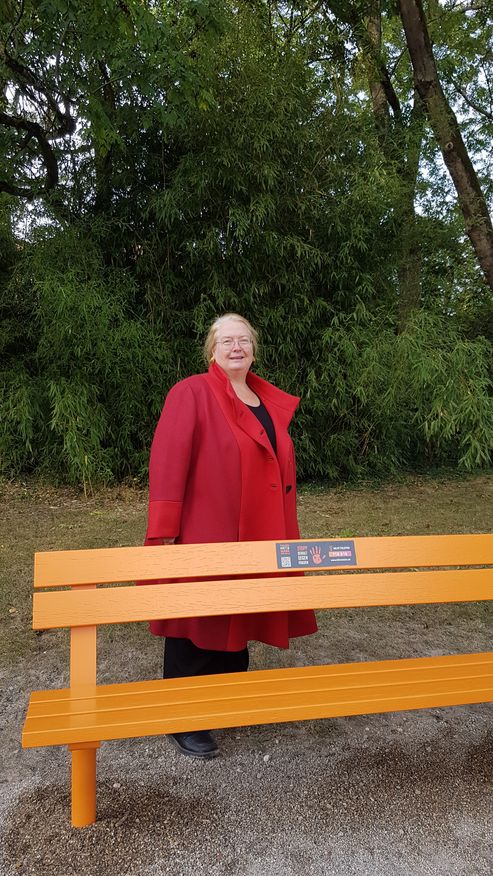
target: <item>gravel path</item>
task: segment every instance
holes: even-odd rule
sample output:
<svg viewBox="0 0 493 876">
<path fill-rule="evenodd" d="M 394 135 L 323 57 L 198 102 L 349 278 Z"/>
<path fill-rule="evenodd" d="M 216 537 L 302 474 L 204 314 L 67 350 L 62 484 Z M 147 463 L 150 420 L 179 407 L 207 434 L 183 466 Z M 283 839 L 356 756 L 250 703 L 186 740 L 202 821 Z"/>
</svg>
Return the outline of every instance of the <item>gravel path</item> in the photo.
<svg viewBox="0 0 493 876">
<path fill-rule="evenodd" d="M 163 874 L 227 876 L 354 876 L 368 873 L 383 876 L 490 876 L 493 872 L 493 730 L 491 705 L 219 731 L 222 757 L 208 762 L 191 761 L 178 754 L 164 737 L 105 743 L 98 754 L 98 823 L 84 830 L 72 830 L 69 825 L 69 762 L 65 749 L 21 750 L 19 740 L 27 697 L 34 688 L 64 685 L 68 653 L 64 634 L 45 634 L 37 641 L 37 653 L 22 659 L 3 677 L 2 730 L 4 767 L 0 799 L 3 842 L 2 876 L 29 874 L 48 876 L 117 876 L 159 876 Z M 317 636 L 298 641 L 287 653 L 257 645 L 253 649 L 253 667 L 367 659 L 485 649 L 491 647 L 491 614 L 481 606 L 332 612 Z M 159 643 L 144 636 L 145 650 L 137 643 L 101 643 L 101 682 L 157 676 L 160 658 Z"/>
</svg>

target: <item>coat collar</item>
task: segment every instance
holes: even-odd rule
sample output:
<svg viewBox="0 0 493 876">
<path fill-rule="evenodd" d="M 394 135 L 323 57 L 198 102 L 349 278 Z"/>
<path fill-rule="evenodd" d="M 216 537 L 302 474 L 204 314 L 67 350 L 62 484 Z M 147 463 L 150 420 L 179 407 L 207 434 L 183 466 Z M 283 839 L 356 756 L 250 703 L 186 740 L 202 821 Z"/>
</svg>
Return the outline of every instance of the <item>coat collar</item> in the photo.
<svg viewBox="0 0 493 876">
<path fill-rule="evenodd" d="M 286 427 L 289 423 L 300 401 L 299 397 L 287 393 L 250 371 L 247 376 L 247 384 L 270 409 L 275 406 L 277 416 Z M 222 391 L 228 396 L 235 407 L 239 400 L 236 395 L 230 381 L 224 371 L 215 362 L 210 365 L 207 376 L 216 387 L 221 387 Z"/>
</svg>

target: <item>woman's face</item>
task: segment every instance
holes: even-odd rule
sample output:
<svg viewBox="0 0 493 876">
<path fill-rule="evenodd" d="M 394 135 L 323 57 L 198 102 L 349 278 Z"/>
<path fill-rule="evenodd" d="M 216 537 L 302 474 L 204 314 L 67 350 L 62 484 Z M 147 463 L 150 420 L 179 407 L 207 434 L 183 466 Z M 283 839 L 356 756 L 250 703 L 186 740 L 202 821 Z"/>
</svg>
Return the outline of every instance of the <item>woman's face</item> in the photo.
<svg viewBox="0 0 493 876">
<path fill-rule="evenodd" d="M 243 322 L 233 319 L 228 319 L 221 323 L 216 332 L 216 341 L 214 351 L 215 361 L 230 378 L 236 376 L 245 376 L 253 361 L 253 348 L 251 335 L 247 327 Z"/>
</svg>

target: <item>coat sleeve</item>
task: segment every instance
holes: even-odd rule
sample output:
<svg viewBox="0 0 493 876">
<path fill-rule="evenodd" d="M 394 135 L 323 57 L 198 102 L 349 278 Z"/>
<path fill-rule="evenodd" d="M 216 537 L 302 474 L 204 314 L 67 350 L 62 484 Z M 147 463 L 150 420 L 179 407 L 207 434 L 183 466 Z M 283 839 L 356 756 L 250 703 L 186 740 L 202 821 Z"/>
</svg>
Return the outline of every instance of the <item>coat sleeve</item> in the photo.
<svg viewBox="0 0 493 876">
<path fill-rule="evenodd" d="M 174 538 L 179 535 L 184 494 L 192 456 L 194 434 L 196 427 L 196 410 L 194 394 L 186 382 L 174 385 L 168 394 L 152 443 L 149 470 L 149 506 L 146 545 L 163 538 Z"/>
</svg>

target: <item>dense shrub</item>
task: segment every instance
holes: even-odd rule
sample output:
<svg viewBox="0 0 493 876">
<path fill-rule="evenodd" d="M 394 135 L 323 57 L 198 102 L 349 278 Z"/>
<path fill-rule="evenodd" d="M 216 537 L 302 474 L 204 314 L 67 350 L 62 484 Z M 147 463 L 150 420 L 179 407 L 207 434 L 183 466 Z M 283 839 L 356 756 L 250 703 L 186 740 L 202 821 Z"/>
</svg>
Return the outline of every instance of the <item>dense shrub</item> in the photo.
<svg viewBox="0 0 493 876">
<path fill-rule="evenodd" d="M 108 481 L 145 470 L 148 452 L 148 435 L 162 402 L 164 384 L 172 369 L 169 344 L 158 330 L 134 315 L 132 305 L 135 295 L 134 284 L 127 271 L 103 268 L 97 248 L 74 234 L 64 233 L 28 251 L 3 296 L 4 311 L 20 312 L 19 301 L 24 302 L 24 323 L 4 338 L 0 404 L 0 443 L 3 471 L 9 475 L 31 470 L 86 485 L 93 480 Z"/>
<path fill-rule="evenodd" d="M 452 320 L 420 312 L 409 324 L 405 332 L 396 335 L 394 327 L 384 313 L 371 317 L 361 305 L 354 314 L 334 317 L 322 336 L 308 373 L 302 406 L 303 431 L 298 433 L 303 475 L 311 477 L 351 477 L 371 474 L 386 475 L 404 466 L 431 465 L 456 465 L 467 470 L 489 464 L 493 445 L 493 402 L 491 377 L 492 345 L 484 339 L 463 340 Z"/>
<path fill-rule="evenodd" d="M 306 293 L 295 277 L 289 291 L 277 304 L 260 291 L 238 303 L 229 292 L 216 291 L 216 297 L 200 298 L 195 309 L 164 313 L 156 325 L 134 313 L 137 290 L 129 272 L 104 266 L 98 249 L 76 234 L 63 233 L 29 249 L 3 294 L 4 313 L 24 302 L 24 321 L 4 338 L 0 406 L 0 443 L 3 473 L 11 477 L 30 470 L 75 483 L 107 482 L 130 475 L 144 478 L 151 438 L 165 392 L 177 379 L 202 369 L 200 339 L 210 316 L 236 305 L 260 328 L 263 345 L 258 367 L 262 375 L 303 398 L 293 428 L 301 479 L 340 478 L 389 473 L 407 464 L 456 464 L 469 469 L 489 463 L 493 437 L 493 400 L 489 372 L 492 350 L 489 341 L 462 339 L 454 321 L 422 312 L 398 335 L 386 311 L 369 312 L 360 301 L 351 314 L 335 314 L 333 305 Z"/>
</svg>

